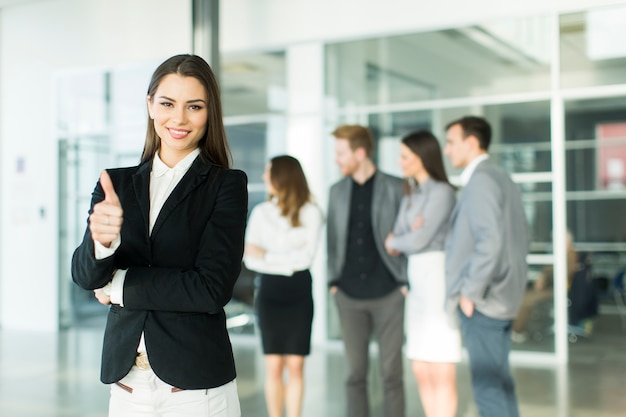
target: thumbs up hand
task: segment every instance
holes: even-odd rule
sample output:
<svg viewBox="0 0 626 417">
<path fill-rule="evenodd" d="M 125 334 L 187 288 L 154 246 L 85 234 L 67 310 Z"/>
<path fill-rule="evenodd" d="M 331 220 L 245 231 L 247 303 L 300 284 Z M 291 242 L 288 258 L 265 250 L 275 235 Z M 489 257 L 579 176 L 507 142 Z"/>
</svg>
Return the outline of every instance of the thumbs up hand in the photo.
<svg viewBox="0 0 626 417">
<path fill-rule="evenodd" d="M 89 226 L 91 234 L 93 240 L 99 242 L 106 247 L 110 247 L 111 243 L 120 235 L 121 227 L 123 220 L 123 210 L 118 196 L 115 191 L 113 184 L 107 171 L 103 171 L 100 176 L 100 184 L 104 192 L 105 196 L 104 200 L 94 205 L 92 214 L 89 217 Z"/>
</svg>

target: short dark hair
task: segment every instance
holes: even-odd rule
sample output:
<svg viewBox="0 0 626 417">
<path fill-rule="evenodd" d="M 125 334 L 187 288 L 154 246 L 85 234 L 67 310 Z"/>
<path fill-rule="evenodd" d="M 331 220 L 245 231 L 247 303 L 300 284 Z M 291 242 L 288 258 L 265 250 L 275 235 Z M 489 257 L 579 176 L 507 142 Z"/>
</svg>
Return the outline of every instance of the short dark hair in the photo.
<svg viewBox="0 0 626 417">
<path fill-rule="evenodd" d="M 158 66 L 153 75 L 148 88 L 147 96 L 152 101 L 161 82 L 168 74 L 177 74 L 184 77 L 192 77 L 196 79 L 202 84 L 206 91 L 208 112 L 206 131 L 204 136 L 198 144 L 201 158 L 223 168 L 231 168 L 231 155 L 224 127 L 219 85 L 216 77 L 208 63 L 202 58 L 196 55 L 182 54 L 171 57 Z M 160 147 L 160 139 L 154 127 L 154 123 L 148 114 L 148 121 L 146 139 L 141 159 L 142 163 L 151 160 Z"/>
<path fill-rule="evenodd" d="M 374 148 L 374 140 L 369 129 L 360 125 L 341 125 L 334 130 L 332 134 L 336 139 L 346 139 L 349 143 L 351 150 L 354 151 L 359 148 L 363 148 L 365 151 L 367 156 L 371 158 Z"/>
<path fill-rule="evenodd" d="M 485 118 L 474 116 L 465 116 L 447 124 L 446 131 L 456 124 L 460 125 L 463 131 L 463 134 L 465 138 L 471 135 L 477 138 L 481 149 L 487 151 L 491 142 L 491 137 L 492 133 L 490 125 Z"/>
</svg>

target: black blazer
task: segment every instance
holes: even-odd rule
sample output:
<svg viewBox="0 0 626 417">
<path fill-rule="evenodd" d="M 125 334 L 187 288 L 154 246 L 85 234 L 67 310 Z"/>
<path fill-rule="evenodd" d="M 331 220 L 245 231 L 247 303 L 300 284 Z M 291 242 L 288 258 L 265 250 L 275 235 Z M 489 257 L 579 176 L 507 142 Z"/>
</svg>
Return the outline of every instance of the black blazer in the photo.
<svg viewBox="0 0 626 417">
<path fill-rule="evenodd" d="M 182 389 L 204 389 L 220 386 L 234 379 L 236 375 L 232 350 L 227 331 L 223 307 L 231 298 L 234 285 L 241 268 L 247 212 L 247 177 L 242 171 L 223 169 L 204 162 L 198 156 L 164 204 L 149 235 L 149 185 L 152 160 L 136 167 L 107 170 L 124 209 L 124 219 L 121 231 L 121 244 L 113 256 L 100 260 L 95 259 L 94 245 L 88 226 L 82 244 L 75 250 L 72 261 L 72 278 L 80 287 L 91 290 L 103 287 L 109 282 L 115 269 L 127 269 L 123 293 L 123 307 L 112 305 L 108 313 L 102 356 L 101 382 L 114 383 L 126 375 L 134 363 L 140 336 L 144 331 L 147 352 L 154 372 L 166 383 Z M 91 207 L 105 198 L 99 182 L 92 195 Z"/>
</svg>

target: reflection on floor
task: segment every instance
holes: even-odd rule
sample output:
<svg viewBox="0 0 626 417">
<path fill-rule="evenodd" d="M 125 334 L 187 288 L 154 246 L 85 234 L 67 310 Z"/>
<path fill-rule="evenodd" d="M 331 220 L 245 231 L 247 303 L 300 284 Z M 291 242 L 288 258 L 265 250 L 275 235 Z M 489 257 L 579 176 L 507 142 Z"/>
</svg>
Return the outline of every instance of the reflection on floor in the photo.
<svg viewBox="0 0 626 417">
<path fill-rule="evenodd" d="M 0 417 L 106 417 L 108 388 L 98 382 L 102 332 L 102 326 L 91 326 L 64 331 L 58 334 L 38 334 L 8 331 L 0 331 Z M 600 345 L 592 339 L 579 341 L 571 346 L 571 360 L 569 365 L 562 367 L 513 367 L 522 416 L 529 417 L 600 417 L 624 416 L 626 412 L 626 332 L 618 322 L 611 330 L 610 345 Z M 340 348 L 315 348 L 306 365 L 307 383 L 303 417 L 339 417 L 344 415 L 345 399 L 343 385 L 345 366 Z M 255 339 L 238 335 L 233 337 L 238 371 L 238 381 L 243 417 L 266 416 L 263 394 L 263 363 Z M 458 382 L 460 394 L 459 417 L 478 416 L 472 402 L 467 364 L 460 364 Z M 414 379 L 406 362 L 407 416 L 423 416 Z M 381 405 L 381 383 L 374 360 L 371 375 L 371 389 L 372 417 L 382 416 Z"/>
</svg>

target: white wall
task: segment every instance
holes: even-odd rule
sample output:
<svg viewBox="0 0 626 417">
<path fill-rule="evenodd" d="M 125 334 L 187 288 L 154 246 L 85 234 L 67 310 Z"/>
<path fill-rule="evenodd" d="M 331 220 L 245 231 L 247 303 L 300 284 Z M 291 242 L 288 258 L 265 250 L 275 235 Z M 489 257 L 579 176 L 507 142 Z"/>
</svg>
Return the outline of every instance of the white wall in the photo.
<svg viewBox="0 0 626 417">
<path fill-rule="evenodd" d="M 11 5 L 3 8 L 0 17 L 0 82 L 2 118 L 0 129 L 0 174 L 2 199 L 0 203 L 0 227 L 2 239 L 0 261 L 0 325 L 4 328 L 56 331 L 58 324 L 58 237 L 57 212 L 58 200 L 57 177 L 57 148 L 53 122 L 52 82 L 56 73 L 69 69 L 94 67 L 113 68 L 117 65 L 159 61 L 175 54 L 191 52 L 191 1 L 148 0 L 49 0 Z M 17 173 L 18 159 L 23 162 L 23 172 Z"/>
<path fill-rule="evenodd" d="M 0 267 L 3 263 L 3 242 L 4 238 L 2 232 L 2 225 L 3 211 L 2 202 L 7 198 L 2 191 L 5 188 L 2 188 L 3 182 L 2 180 L 4 176 L 2 171 L 0 168 Z M 3 127 L 3 109 L 1 97 L 2 90 L 0 85 L 0 129 Z M 1 48 L 3 36 L 2 25 L 2 10 L 0 7 L 0 48 Z M 0 130 L 0 163 L 3 161 L 2 155 L 3 157 L 2 135 Z M 3 291 L 2 276 L 2 272 L 0 268 L 0 300 L 1 302 Z M 2 56 L 0 53 L 0 82 L 2 79 Z M 0 326 L 2 322 L 2 313 L 0 309 Z"/>
<path fill-rule="evenodd" d="M 508 0 L 474 0 L 470 1 L 454 0 L 316 0 L 222 0 L 221 5 L 221 52 L 279 49 L 291 44 L 318 41 L 335 41 L 364 38 L 461 26 L 503 17 L 523 16 L 547 13 L 571 11 L 624 2 L 619 0 L 528 0 L 524 1 Z"/>
</svg>

